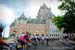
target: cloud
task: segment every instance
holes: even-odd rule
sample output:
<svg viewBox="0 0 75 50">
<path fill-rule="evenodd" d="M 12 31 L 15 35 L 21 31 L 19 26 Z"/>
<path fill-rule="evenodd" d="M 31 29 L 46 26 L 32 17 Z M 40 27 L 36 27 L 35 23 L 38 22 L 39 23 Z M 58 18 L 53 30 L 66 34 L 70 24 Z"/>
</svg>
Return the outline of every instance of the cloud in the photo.
<svg viewBox="0 0 75 50">
<path fill-rule="evenodd" d="M 25 9 L 25 15 L 27 16 L 31 16 L 31 18 L 36 18 L 38 12 L 40 8 L 40 6 L 42 6 L 44 2 L 49 8 L 50 6 L 50 2 L 52 1 L 48 0 L 29 0 L 27 8 L 26 5 L 24 11 Z"/>
<path fill-rule="evenodd" d="M 13 22 L 15 15 L 13 10 L 9 8 L 2 4 L 0 4 L 0 23 L 4 24 L 5 25 L 9 25 Z"/>
<path fill-rule="evenodd" d="M 61 12 L 58 8 L 58 6 L 62 3 L 56 0 L 52 0 L 51 5 L 50 3 L 52 13 L 57 16 L 62 14 L 59 12 Z"/>
<path fill-rule="evenodd" d="M 8 26 L 6 26 L 2 34 L 2 36 L 8 38 L 9 36 L 10 27 Z"/>
<path fill-rule="evenodd" d="M 31 16 L 31 18 L 36 18 L 38 12 L 40 8 L 40 6 L 42 6 L 44 2 L 48 7 L 49 8 L 51 8 L 52 13 L 57 16 L 58 15 L 62 15 L 60 13 L 60 9 L 59 11 L 58 7 L 60 4 L 61 3 L 56 0 L 29 0 L 27 8 L 26 6 L 23 7 L 25 7 L 24 11 L 26 16 Z"/>
<path fill-rule="evenodd" d="M 9 35 L 9 25 L 14 21 L 15 17 L 14 11 L 11 9 L 2 4 L 0 4 L 0 23 L 4 25 L 5 28 L 4 29 L 3 34 L 2 32 L 3 37 L 8 37 Z"/>
</svg>

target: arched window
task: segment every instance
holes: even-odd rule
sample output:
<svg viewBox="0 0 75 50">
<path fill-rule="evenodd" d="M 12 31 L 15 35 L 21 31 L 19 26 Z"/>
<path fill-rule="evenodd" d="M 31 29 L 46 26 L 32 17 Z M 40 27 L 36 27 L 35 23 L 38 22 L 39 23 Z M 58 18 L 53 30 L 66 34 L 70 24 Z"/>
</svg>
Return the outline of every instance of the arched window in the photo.
<svg viewBox="0 0 75 50">
<path fill-rule="evenodd" d="M 51 34 L 50 35 L 51 37 Z"/>
</svg>

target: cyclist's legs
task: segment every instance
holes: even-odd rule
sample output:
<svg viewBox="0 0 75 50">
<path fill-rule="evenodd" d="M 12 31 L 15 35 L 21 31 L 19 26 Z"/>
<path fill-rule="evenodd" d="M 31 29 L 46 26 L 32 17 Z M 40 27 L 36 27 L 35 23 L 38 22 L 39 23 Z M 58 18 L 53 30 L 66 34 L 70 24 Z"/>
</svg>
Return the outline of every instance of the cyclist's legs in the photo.
<svg viewBox="0 0 75 50">
<path fill-rule="evenodd" d="M 1 44 L 0 46 L 0 50 L 3 50 L 3 46 Z"/>
</svg>

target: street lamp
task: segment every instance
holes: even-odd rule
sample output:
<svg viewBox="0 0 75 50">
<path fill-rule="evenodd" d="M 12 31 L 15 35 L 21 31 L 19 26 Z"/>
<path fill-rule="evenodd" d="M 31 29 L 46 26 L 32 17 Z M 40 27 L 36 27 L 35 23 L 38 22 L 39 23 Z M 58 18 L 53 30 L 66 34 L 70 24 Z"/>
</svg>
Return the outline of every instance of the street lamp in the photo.
<svg viewBox="0 0 75 50">
<path fill-rule="evenodd" d="M 64 30 L 64 28 L 61 28 L 61 32 L 65 31 Z"/>
</svg>

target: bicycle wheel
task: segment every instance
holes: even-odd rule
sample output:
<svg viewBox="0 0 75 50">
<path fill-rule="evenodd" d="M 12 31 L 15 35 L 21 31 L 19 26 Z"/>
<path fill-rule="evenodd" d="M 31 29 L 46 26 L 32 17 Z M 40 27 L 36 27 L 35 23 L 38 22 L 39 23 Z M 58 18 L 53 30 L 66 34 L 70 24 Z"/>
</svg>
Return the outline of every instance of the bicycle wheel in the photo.
<svg viewBox="0 0 75 50">
<path fill-rule="evenodd" d="M 9 47 L 5 46 L 3 46 L 3 50 L 9 50 Z"/>
</svg>

